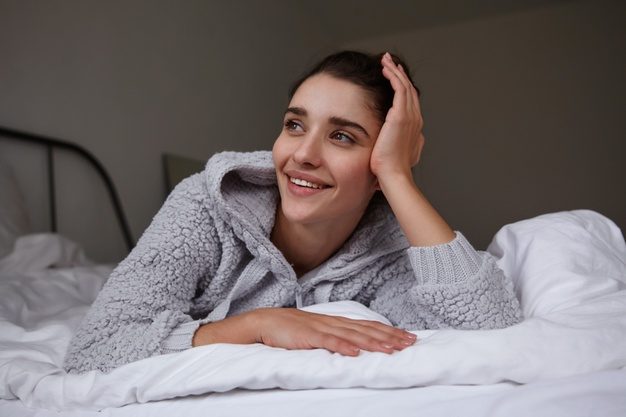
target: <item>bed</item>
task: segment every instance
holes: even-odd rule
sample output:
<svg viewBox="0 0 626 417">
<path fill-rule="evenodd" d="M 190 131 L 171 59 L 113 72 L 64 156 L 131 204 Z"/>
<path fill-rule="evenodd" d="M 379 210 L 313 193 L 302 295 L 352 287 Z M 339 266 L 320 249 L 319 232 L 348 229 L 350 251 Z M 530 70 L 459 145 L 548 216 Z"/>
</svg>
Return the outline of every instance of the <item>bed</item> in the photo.
<svg viewBox="0 0 626 417">
<path fill-rule="evenodd" d="M 526 320 L 507 329 L 478 331 L 446 330 L 415 331 L 420 341 L 414 346 L 391 355 L 363 352 L 353 359 L 321 350 L 291 351 L 259 345 L 210 345 L 130 363 L 107 374 L 96 372 L 70 376 L 60 368 L 68 341 L 115 264 L 94 262 L 83 244 L 61 232 L 29 233 L 25 193 L 13 176 L 11 162 L 0 159 L 0 399 L 0 416 L 141 416 L 202 415 L 239 416 L 243 415 L 376 416 L 386 413 L 431 416 L 533 415 L 538 416 L 626 416 L 626 245 L 621 231 L 609 218 L 588 209 L 550 213 L 503 226 L 494 237 L 487 250 L 499 258 L 499 266 L 513 279 Z M 362 319 L 387 320 L 354 301 L 307 306 L 307 310 Z"/>
</svg>

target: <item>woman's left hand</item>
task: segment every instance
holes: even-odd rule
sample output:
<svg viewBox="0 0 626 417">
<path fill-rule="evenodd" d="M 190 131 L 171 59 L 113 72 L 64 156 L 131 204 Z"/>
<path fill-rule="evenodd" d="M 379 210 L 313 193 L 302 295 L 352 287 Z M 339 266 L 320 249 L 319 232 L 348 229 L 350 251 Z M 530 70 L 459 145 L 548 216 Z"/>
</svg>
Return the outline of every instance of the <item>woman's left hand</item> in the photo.
<svg viewBox="0 0 626 417">
<path fill-rule="evenodd" d="M 394 91 L 394 97 L 392 106 L 388 112 L 373 149 L 370 161 L 370 168 L 372 172 L 380 181 L 382 176 L 406 175 L 411 176 L 411 167 L 418 163 L 425 138 L 422 133 L 423 121 L 416 89 L 412 84 L 401 65 L 396 65 L 387 52 L 381 60 L 383 67 L 383 75 L 389 80 Z"/>
</svg>

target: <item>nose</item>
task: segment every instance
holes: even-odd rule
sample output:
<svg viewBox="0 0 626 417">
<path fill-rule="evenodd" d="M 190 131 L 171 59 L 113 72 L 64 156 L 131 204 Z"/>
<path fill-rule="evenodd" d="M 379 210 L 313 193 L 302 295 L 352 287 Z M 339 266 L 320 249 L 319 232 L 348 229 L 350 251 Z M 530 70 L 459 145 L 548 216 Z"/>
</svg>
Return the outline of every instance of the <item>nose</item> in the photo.
<svg viewBox="0 0 626 417">
<path fill-rule="evenodd" d="M 295 162 L 301 165 L 307 165 L 315 168 L 321 164 L 321 147 L 322 141 L 319 135 L 311 132 L 305 136 L 300 138 L 300 142 L 297 148 L 293 154 L 293 158 Z"/>
</svg>

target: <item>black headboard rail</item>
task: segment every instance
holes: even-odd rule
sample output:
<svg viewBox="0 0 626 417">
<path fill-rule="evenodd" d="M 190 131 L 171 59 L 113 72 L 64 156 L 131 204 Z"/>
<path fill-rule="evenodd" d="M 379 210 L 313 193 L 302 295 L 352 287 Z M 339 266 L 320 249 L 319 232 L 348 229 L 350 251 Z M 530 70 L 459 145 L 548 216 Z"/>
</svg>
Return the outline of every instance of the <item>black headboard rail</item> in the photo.
<svg viewBox="0 0 626 417">
<path fill-rule="evenodd" d="M 101 163 L 87 150 L 73 143 L 58 139 L 45 136 L 12 129 L 0 126 L 0 137 L 30 142 L 46 147 L 47 157 L 48 183 L 50 220 L 52 232 L 57 232 L 57 216 L 55 190 L 54 149 L 58 148 L 75 152 L 88 162 L 96 171 L 104 182 L 115 212 L 117 220 L 122 232 L 125 243 L 130 251 L 134 245 L 134 243 L 118 194 L 110 177 Z"/>
</svg>

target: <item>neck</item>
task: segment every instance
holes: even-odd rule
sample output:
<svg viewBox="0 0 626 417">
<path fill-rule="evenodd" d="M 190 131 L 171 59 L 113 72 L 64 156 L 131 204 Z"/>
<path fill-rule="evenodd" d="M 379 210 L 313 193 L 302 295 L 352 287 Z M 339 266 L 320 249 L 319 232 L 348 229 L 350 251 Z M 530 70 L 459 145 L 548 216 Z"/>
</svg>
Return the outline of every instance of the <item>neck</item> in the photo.
<svg viewBox="0 0 626 417">
<path fill-rule="evenodd" d="M 298 277 L 318 266 L 328 259 L 342 246 L 352 233 L 358 224 L 360 217 L 356 217 L 351 221 L 343 221 L 330 224 L 303 224 L 290 221 L 284 215 L 279 203 L 276 213 L 276 217 L 270 239 L 292 265 Z"/>
</svg>

